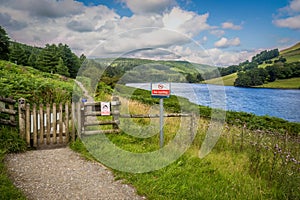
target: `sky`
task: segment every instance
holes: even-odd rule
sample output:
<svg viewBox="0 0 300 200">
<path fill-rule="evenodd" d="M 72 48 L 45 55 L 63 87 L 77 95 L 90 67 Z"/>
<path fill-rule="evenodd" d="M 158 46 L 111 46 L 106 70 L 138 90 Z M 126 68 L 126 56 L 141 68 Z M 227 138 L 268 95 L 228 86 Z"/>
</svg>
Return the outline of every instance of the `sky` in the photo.
<svg viewBox="0 0 300 200">
<path fill-rule="evenodd" d="M 42 47 L 46 44 L 59 43 L 67 44 L 77 55 L 84 54 L 88 57 L 130 57 L 171 60 L 184 60 L 192 62 L 218 66 L 227 66 L 239 63 L 248 59 L 263 50 L 268 50 L 276 48 L 283 49 L 295 44 L 300 41 L 300 0 L 110 0 L 0 0 L 0 25 L 5 28 L 11 40 L 23 43 Z"/>
</svg>

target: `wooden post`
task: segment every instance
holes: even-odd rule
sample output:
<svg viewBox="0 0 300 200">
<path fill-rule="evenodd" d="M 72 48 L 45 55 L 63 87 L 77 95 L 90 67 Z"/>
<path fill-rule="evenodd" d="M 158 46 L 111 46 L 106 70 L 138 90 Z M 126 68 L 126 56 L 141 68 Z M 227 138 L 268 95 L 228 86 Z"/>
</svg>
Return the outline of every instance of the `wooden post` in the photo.
<svg viewBox="0 0 300 200">
<path fill-rule="evenodd" d="M 72 142 L 76 141 L 75 140 L 75 114 L 76 116 L 75 109 L 76 111 L 75 107 L 75 103 L 73 101 L 72 103 L 72 107 L 71 105 L 72 109 L 71 107 L 72 111 L 70 112 L 72 112 L 71 119 L 72 117 L 71 121 L 72 133 Z"/>
<path fill-rule="evenodd" d="M 30 138 L 31 140 L 30 135 L 30 127 L 31 129 L 30 124 L 30 105 L 28 104 L 26 104 L 26 126 L 25 124 L 26 128 L 25 127 L 26 135 L 26 141 L 29 148 L 30 146 Z"/>
<path fill-rule="evenodd" d="M 19 129 L 21 138 L 25 139 L 25 114 L 24 114 L 26 102 L 24 98 L 20 98 L 18 101 L 18 107 L 19 123 Z"/>
<path fill-rule="evenodd" d="M 77 132 L 78 136 L 81 136 L 81 104 L 79 101 L 77 104 Z"/>
<path fill-rule="evenodd" d="M 39 138 L 40 140 L 39 144 L 44 144 L 44 115 L 43 106 L 41 103 L 39 107 L 40 121 L 40 132 L 39 136 L 40 134 Z"/>
<path fill-rule="evenodd" d="M 191 116 L 190 132 L 191 136 L 191 141 L 193 141 L 195 135 L 194 131 L 195 133 L 195 123 L 196 117 L 195 113 L 192 113 Z"/>
<path fill-rule="evenodd" d="M 37 117 L 36 104 L 34 104 L 33 107 L 33 112 L 32 110 L 33 118 L 33 147 L 35 147 L 36 149 L 37 145 Z"/>
<path fill-rule="evenodd" d="M 11 113 L 10 118 L 10 122 L 13 124 L 15 124 L 15 115 L 12 115 Z M 14 109 L 14 105 L 13 104 L 9 104 L 8 107 L 9 109 L 13 111 Z"/>
<path fill-rule="evenodd" d="M 60 115 L 59 120 L 59 143 L 62 144 L 63 142 L 63 117 L 62 113 L 63 115 L 63 110 L 62 103 L 60 103 L 59 106 L 59 117 Z"/>
<path fill-rule="evenodd" d="M 119 97 L 115 96 L 112 99 L 113 102 L 117 104 L 113 105 L 112 104 L 113 111 L 112 109 L 113 117 L 113 121 L 117 122 L 115 123 L 117 124 L 113 124 L 113 128 L 114 130 L 118 130 L 119 128 L 120 121 L 119 120 L 120 113 L 119 104 L 120 104 Z"/>
<path fill-rule="evenodd" d="M 49 145 L 51 141 L 50 140 L 51 123 L 51 117 L 50 110 L 50 106 L 48 103 L 46 106 L 46 118 L 47 122 L 46 127 L 46 143 Z"/>
<path fill-rule="evenodd" d="M 53 123 L 52 121 L 53 127 L 53 139 L 52 137 L 53 144 L 56 144 L 57 142 L 57 116 L 56 107 L 56 103 L 53 103 L 52 109 L 53 117 Z"/>
<path fill-rule="evenodd" d="M 64 119 L 65 127 L 65 135 L 66 143 L 70 142 L 69 141 L 69 105 L 67 102 L 65 105 L 65 121 Z"/>
</svg>

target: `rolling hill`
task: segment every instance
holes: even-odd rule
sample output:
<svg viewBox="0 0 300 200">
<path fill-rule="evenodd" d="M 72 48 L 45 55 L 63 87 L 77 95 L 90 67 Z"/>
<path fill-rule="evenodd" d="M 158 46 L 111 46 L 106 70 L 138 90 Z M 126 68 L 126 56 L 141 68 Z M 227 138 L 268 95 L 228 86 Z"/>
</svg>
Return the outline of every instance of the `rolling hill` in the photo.
<svg viewBox="0 0 300 200">
<path fill-rule="evenodd" d="M 286 63 L 300 62 L 300 42 L 290 47 L 279 52 L 279 56 L 272 59 L 270 59 L 271 63 L 275 63 L 280 57 L 282 57 L 286 59 Z M 276 88 L 295 89 L 299 89 L 300 87 L 300 78 L 291 78 L 289 79 L 280 79 L 276 80 L 273 82 L 267 83 L 256 87 L 272 88 Z M 237 73 L 233 73 L 222 77 L 215 78 L 208 80 L 205 81 L 205 83 L 212 84 L 222 85 L 224 82 L 224 85 L 229 86 L 233 86 L 235 81 L 237 77 Z M 257 67 L 262 68 L 264 68 L 270 65 L 272 65 L 265 62 L 264 62 Z"/>
</svg>

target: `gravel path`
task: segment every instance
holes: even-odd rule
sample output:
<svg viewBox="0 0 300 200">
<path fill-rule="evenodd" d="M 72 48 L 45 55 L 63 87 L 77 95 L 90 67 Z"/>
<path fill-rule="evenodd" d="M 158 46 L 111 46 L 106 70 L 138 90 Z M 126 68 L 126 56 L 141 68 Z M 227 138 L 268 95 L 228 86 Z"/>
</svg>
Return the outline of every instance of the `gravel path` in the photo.
<svg viewBox="0 0 300 200">
<path fill-rule="evenodd" d="M 25 153 L 17 154 L 9 154 L 5 161 L 10 175 L 15 185 L 22 190 L 29 199 L 64 200 L 72 199 L 89 200 L 103 199 L 108 200 L 124 200 L 145 199 L 145 198 L 137 195 L 133 187 L 114 180 L 112 172 L 100 164 L 96 162 L 87 161 L 78 154 L 67 147 L 67 148 L 44 150 L 29 151 Z"/>
</svg>

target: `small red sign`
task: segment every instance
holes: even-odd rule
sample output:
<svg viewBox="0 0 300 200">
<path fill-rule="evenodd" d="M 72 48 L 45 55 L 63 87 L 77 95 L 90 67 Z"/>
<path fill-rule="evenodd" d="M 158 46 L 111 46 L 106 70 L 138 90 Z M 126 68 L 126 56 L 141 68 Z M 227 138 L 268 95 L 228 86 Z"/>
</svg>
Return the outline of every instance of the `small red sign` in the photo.
<svg viewBox="0 0 300 200">
<path fill-rule="evenodd" d="M 151 93 L 152 97 L 164 98 L 169 97 L 171 92 L 170 89 L 170 83 L 152 83 L 151 86 Z"/>
</svg>

